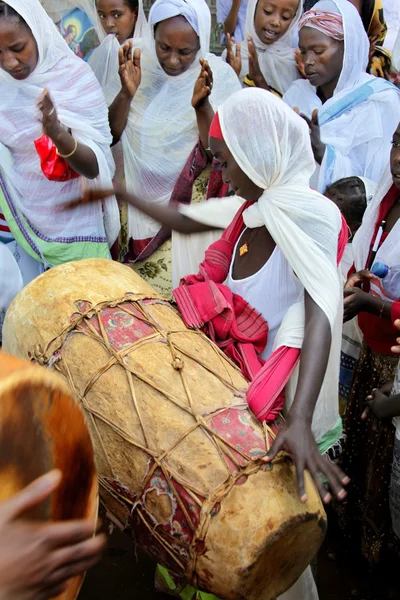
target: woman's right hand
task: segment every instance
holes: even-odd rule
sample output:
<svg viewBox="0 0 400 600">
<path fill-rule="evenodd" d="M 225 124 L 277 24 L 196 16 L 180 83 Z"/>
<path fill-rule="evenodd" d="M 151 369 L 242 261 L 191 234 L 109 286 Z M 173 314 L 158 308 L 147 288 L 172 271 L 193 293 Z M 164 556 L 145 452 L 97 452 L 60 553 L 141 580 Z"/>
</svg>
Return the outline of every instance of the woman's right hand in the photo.
<svg viewBox="0 0 400 600">
<path fill-rule="evenodd" d="M 67 581 L 71 578 L 82 574 L 100 560 L 106 541 L 104 534 L 93 537 L 93 523 L 86 521 L 41 522 L 27 520 L 24 516 L 26 512 L 46 500 L 58 487 L 61 481 L 61 473 L 56 470 L 46 474 L 9 499 L 0 503 L 0 600 L 47 600 L 56 596 L 63 592 Z"/>
<path fill-rule="evenodd" d="M 136 48 L 132 53 L 133 42 L 130 40 L 124 44 L 124 46 L 119 49 L 119 74 L 121 82 L 122 90 L 128 97 L 133 98 L 141 82 L 141 58 L 140 49 Z"/>
<path fill-rule="evenodd" d="M 360 313 L 366 311 L 368 307 L 368 301 L 370 300 L 370 296 L 368 293 L 364 292 L 358 287 L 346 287 L 344 291 L 344 309 L 343 322 L 346 322 L 352 319 Z"/>
<path fill-rule="evenodd" d="M 348 279 L 345 285 L 344 289 L 352 288 L 354 287 L 361 288 L 362 284 L 367 281 L 373 279 L 374 275 L 368 270 L 364 269 L 352 274 Z"/>
<path fill-rule="evenodd" d="M 226 49 L 227 47 L 226 61 L 232 68 L 235 72 L 239 78 L 241 72 L 242 66 L 241 51 L 241 47 L 240 43 L 235 44 L 234 38 L 228 33 L 226 36 Z"/>
</svg>

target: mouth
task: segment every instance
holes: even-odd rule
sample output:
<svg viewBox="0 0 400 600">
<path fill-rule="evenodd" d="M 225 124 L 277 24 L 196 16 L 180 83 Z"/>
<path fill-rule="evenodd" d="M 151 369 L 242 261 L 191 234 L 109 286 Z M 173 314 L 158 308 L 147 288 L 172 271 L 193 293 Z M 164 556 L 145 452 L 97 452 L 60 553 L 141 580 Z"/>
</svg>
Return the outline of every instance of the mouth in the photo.
<svg viewBox="0 0 400 600">
<path fill-rule="evenodd" d="M 318 78 L 318 73 L 313 72 L 309 72 L 305 71 L 306 78 L 310 81 L 312 81 L 317 78 Z"/>
<path fill-rule="evenodd" d="M 267 39 L 273 41 L 274 41 L 278 38 L 280 34 L 278 32 L 270 31 L 272 30 L 263 29 L 263 36 Z"/>
<path fill-rule="evenodd" d="M 25 66 L 24 68 L 16 69 L 13 70 L 8 73 L 14 78 L 17 79 L 22 79 L 27 76 L 28 72 L 28 70 Z"/>
<path fill-rule="evenodd" d="M 171 76 L 177 76 L 181 74 L 183 72 L 181 68 L 179 69 L 171 69 L 167 67 L 164 65 L 162 65 L 162 67 L 165 73 Z"/>
<path fill-rule="evenodd" d="M 393 182 L 398 183 L 400 183 L 400 171 L 399 173 L 395 172 L 392 172 L 392 176 Z"/>
</svg>

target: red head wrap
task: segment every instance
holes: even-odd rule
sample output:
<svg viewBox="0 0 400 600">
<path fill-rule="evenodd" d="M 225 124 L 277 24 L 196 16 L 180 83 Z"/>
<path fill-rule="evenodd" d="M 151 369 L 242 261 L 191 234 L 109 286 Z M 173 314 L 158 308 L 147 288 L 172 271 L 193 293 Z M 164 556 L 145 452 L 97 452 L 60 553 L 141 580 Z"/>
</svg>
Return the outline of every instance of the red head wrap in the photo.
<svg viewBox="0 0 400 600">
<path fill-rule="evenodd" d="M 212 121 L 209 132 L 209 136 L 218 139 L 223 140 L 224 138 L 223 136 L 219 118 L 218 112 L 216 112 Z"/>
</svg>

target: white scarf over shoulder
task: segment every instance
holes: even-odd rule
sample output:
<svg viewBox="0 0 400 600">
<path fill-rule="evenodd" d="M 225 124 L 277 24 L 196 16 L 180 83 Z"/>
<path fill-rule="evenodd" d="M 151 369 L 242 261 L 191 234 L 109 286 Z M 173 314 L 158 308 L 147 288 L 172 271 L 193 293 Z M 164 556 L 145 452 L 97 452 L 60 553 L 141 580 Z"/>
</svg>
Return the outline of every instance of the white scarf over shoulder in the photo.
<svg viewBox="0 0 400 600">
<path fill-rule="evenodd" d="M 119 231 L 119 214 L 116 200 L 107 203 L 104 209 L 100 206 L 84 206 L 62 213 L 56 207 L 61 203 L 80 196 L 80 184 L 78 179 L 62 183 L 50 181 L 43 175 L 34 143 L 42 134 L 40 114 L 36 106 L 37 98 L 44 88 L 48 88 L 61 124 L 70 129 L 76 140 L 92 149 L 97 158 L 100 174 L 96 181 L 102 186 L 110 186 L 114 168 L 114 164 L 110 150 L 111 136 L 108 121 L 108 112 L 101 89 L 89 66 L 73 54 L 38 0 L 7 0 L 7 4 L 18 12 L 29 26 L 37 43 L 39 58 L 36 68 L 25 80 L 16 80 L 0 69 L 1 100 L 0 105 L 0 164 L 13 200 L 34 229 L 50 241 L 62 238 L 66 241 L 83 241 L 88 238 L 103 240 L 106 232 L 110 246 L 115 240 Z"/>
<path fill-rule="evenodd" d="M 259 38 L 256 32 L 254 24 L 255 14 L 257 8 L 258 0 L 249 0 L 247 8 L 244 40 L 241 45 L 242 68 L 240 78 L 243 82 L 244 77 L 249 74 L 249 66 L 247 36 L 250 35 L 254 42 L 257 52 L 260 69 L 269 85 L 281 94 L 284 94 L 295 80 L 299 79 L 300 75 L 296 66 L 295 53 L 293 46 L 293 37 L 297 29 L 298 23 L 302 13 L 302 1 L 299 2 L 296 14 L 288 29 L 282 38 L 272 44 L 265 44 Z"/>
<path fill-rule="evenodd" d="M 334 203 L 309 187 L 309 179 L 314 167 L 314 162 L 307 124 L 278 98 L 269 92 L 254 88 L 249 88 L 236 93 L 227 100 L 218 111 L 224 140 L 238 165 L 251 180 L 264 191 L 259 200 L 244 211 L 243 216 L 246 226 L 253 228 L 265 225 L 302 285 L 329 320 L 332 333 L 332 344 L 327 372 L 314 415 L 313 426 L 314 435 L 318 440 L 337 424 L 338 418 L 337 387 L 339 368 L 342 310 L 342 291 L 340 269 L 337 265 L 338 239 L 342 225 L 340 213 Z M 278 333 L 274 348 L 283 345 L 301 349 L 304 336 L 304 297 L 287 311 Z M 288 405 L 293 401 L 297 372 L 292 378 L 286 391 Z"/>
<path fill-rule="evenodd" d="M 195 111 L 191 105 L 191 101 L 195 82 L 200 73 L 199 58 L 208 59 L 213 72 L 214 84 L 210 99 L 212 105 L 215 110 L 231 94 L 240 88 L 240 82 L 230 67 L 219 58 L 209 53 L 211 25 L 211 15 L 205 0 L 156 0 L 150 12 L 149 19 L 151 30 L 145 41 L 145 48 L 142 58 L 142 81 L 132 103 L 127 125 L 122 137 L 126 185 L 128 190 L 141 199 L 155 204 L 167 204 L 178 178 L 199 138 Z M 158 7 L 165 9 L 165 18 L 182 15 L 193 21 L 200 40 L 200 50 L 194 62 L 186 72 L 176 77 L 172 77 L 166 74 L 161 67 L 156 56 L 155 49 L 153 16 L 155 11 L 160 12 Z M 129 207 L 129 233 L 132 238 L 138 240 L 154 237 L 160 228 L 159 224 L 132 207 Z M 110 94 L 105 87 L 105 95 Z"/>
<path fill-rule="evenodd" d="M 343 19 L 344 37 L 344 55 L 342 71 L 336 88 L 332 97 L 323 104 L 309 81 L 301 80 L 295 81 L 283 97 L 284 101 L 292 107 L 298 107 L 300 111 L 310 118 L 314 109 L 318 109 L 321 137 L 326 149 L 321 168 L 318 167 L 312 183 L 319 191 L 324 192 L 327 186 L 342 177 L 355 176 L 367 177 L 377 183 L 389 161 L 391 137 L 400 119 L 400 108 L 399 91 L 384 79 L 375 77 L 366 73 L 369 53 L 369 41 L 357 9 L 347 0 L 322 0 L 314 6 L 314 10 L 327 11 L 340 13 Z"/>
</svg>

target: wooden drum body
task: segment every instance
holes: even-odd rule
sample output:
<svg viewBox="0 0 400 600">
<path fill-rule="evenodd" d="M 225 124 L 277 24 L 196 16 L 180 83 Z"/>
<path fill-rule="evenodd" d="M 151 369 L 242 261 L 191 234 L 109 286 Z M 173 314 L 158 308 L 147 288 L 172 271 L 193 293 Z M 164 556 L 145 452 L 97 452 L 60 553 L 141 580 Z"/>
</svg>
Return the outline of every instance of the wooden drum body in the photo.
<svg viewBox="0 0 400 600">
<path fill-rule="evenodd" d="M 102 497 L 110 513 L 123 528 L 130 527 L 136 541 L 159 562 L 198 587 L 230 600 L 272 600 L 293 584 L 316 553 L 324 536 L 326 519 L 317 491 L 307 476 L 308 504 L 299 501 L 294 470 L 291 460 L 280 455 L 271 468 L 260 461 L 279 428 L 279 422 L 268 428 L 261 426 L 248 409 L 245 397 L 247 383 L 237 368 L 200 332 L 188 330 L 177 312 L 131 269 L 111 261 L 91 259 L 57 267 L 40 276 L 20 293 L 9 309 L 3 331 L 4 346 L 10 353 L 35 359 L 61 373 L 85 408 L 94 446 Z"/>
<path fill-rule="evenodd" d="M 81 406 L 72 398 L 70 389 L 61 378 L 48 370 L 0 352 L 0 501 L 6 500 L 40 476 L 54 468 L 60 469 L 64 475 L 60 486 L 50 499 L 26 514 L 27 518 L 44 520 L 91 519 L 95 531 L 98 508 L 98 488 L 92 444 Z M 73 600 L 77 595 L 84 577 L 77 577 L 69 581 L 67 590 L 59 598 L 63 600 Z"/>
</svg>

